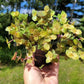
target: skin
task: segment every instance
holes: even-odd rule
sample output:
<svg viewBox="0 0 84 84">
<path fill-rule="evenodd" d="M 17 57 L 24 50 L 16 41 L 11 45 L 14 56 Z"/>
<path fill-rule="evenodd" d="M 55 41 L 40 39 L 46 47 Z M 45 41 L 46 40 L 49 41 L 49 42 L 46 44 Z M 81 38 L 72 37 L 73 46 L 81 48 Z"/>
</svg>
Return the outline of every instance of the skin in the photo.
<svg viewBox="0 0 84 84">
<path fill-rule="evenodd" d="M 24 80 L 24 84 L 58 84 L 58 76 L 59 66 L 59 62 L 55 63 L 53 63 L 45 66 L 41 69 L 37 68 L 39 67 L 34 66 L 34 64 L 26 64 L 25 68 L 24 69 L 24 75 L 23 76 Z M 57 57 L 58 59 L 60 58 L 58 57 Z"/>
</svg>

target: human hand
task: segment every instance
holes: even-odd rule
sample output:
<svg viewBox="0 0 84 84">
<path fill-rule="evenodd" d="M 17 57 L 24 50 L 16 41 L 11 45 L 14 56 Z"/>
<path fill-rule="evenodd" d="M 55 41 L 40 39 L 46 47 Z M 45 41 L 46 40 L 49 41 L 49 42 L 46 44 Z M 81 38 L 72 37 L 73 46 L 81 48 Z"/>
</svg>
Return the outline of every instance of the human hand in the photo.
<svg viewBox="0 0 84 84">
<path fill-rule="evenodd" d="M 24 84 L 58 84 L 58 74 L 59 66 L 59 62 L 55 63 L 54 63 L 47 65 L 46 65 L 41 69 L 40 69 L 37 67 L 31 64 L 26 64 L 24 71 Z M 59 58 L 58 57 L 58 59 L 59 59 Z"/>
</svg>

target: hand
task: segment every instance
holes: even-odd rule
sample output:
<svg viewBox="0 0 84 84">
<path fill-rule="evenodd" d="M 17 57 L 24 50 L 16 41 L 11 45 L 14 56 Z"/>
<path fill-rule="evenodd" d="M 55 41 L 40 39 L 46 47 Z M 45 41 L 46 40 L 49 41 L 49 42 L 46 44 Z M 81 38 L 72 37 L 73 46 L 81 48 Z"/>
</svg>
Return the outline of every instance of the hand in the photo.
<svg viewBox="0 0 84 84">
<path fill-rule="evenodd" d="M 29 64 L 27 64 L 24 70 L 24 84 L 58 84 L 58 67 L 59 67 L 58 63 L 54 63 L 49 65 L 48 65 L 44 67 L 41 69 L 38 68 Z"/>
<path fill-rule="evenodd" d="M 31 64 L 26 64 L 25 68 L 24 69 L 24 84 L 58 84 L 58 73 L 59 67 L 59 63 L 53 63 L 45 66 L 41 69 L 40 69 L 37 67 Z"/>
</svg>

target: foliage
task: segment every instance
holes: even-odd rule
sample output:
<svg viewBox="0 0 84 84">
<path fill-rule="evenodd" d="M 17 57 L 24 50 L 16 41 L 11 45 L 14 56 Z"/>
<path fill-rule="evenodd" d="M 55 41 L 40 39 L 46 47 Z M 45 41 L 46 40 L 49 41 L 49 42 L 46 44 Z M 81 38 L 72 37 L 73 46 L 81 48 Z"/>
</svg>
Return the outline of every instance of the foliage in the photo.
<svg viewBox="0 0 84 84">
<path fill-rule="evenodd" d="M 7 48 L 6 39 L 6 37 L 9 39 L 13 38 L 9 35 L 8 36 L 8 32 L 5 31 L 5 28 L 10 25 L 11 25 L 11 22 L 13 22 L 13 19 L 12 19 L 10 14 L 5 14 L 1 13 L 0 16 L 0 31 L 1 29 L 0 34 L 0 62 L 6 64 L 15 64 L 15 62 L 13 61 L 11 61 L 11 59 L 13 55 L 16 50 L 15 46 L 14 46 L 15 44 L 10 47 L 12 47 L 14 48 L 11 48 L 11 50 Z M 25 52 L 25 51 L 21 52 L 24 54 L 23 56 L 24 58 Z M 21 50 L 23 50 L 25 49 L 20 47 Z M 17 47 L 17 50 L 19 50 L 19 47 Z M 22 20 L 21 17 L 20 19 Z M 24 19 L 25 19 L 25 18 L 24 17 Z M 13 43 L 12 42 L 12 44 L 13 44 Z M 8 52 L 9 52 L 9 53 L 8 54 Z"/>
<path fill-rule="evenodd" d="M 3 46 L 3 42 L 4 44 L 4 48 L 6 44 L 5 43 L 5 37 L 8 37 L 8 35 L 6 31 L 5 32 L 5 28 L 11 24 L 11 18 L 10 14 L 5 14 L 1 13 L 0 16 L 0 31 L 1 29 L 0 34 L 0 46 Z"/>
<path fill-rule="evenodd" d="M 17 12 L 12 12 L 11 14 L 15 20 L 15 23 L 11 23 L 11 25 L 6 28 L 6 31 L 13 36 L 13 41 L 17 43 L 16 44 L 17 46 L 21 45 L 25 45 L 26 51 L 27 49 L 27 55 L 29 55 L 25 58 L 28 60 L 29 63 L 29 60 L 32 60 L 33 56 L 33 54 L 36 50 L 37 49 L 41 49 L 41 50 L 46 52 L 46 63 L 48 63 L 56 61 L 56 57 L 59 55 L 63 54 L 63 53 L 70 58 L 75 59 L 73 60 L 78 60 L 79 58 L 84 59 L 84 53 L 82 45 L 81 41 L 82 43 L 84 39 L 82 36 L 82 34 L 81 30 L 75 28 L 73 24 L 70 24 L 68 20 L 67 19 L 67 15 L 63 10 L 60 15 L 59 13 L 56 17 L 57 17 L 57 19 L 53 19 L 55 12 L 47 6 L 46 7 L 45 5 L 44 10 L 40 11 L 33 10 L 32 13 L 32 20 L 34 21 L 28 22 L 27 21 L 27 15 L 23 15 L 20 18 L 21 14 L 20 13 L 16 11 Z M 25 16 L 25 19 L 23 18 L 22 17 Z M 9 44 L 10 42 L 11 41 L 7 42 Z M 22 22 L 20 19 L 22 18 Z M 17 56 L 16 54 L 15 57 Z M 31 59 L 29 59 L 30 57 Z"/>
<path fill-rule="evenodd" d="M 24 50 L 24 46 L 14 47 L 15 46 L 11 47 L 11 49 L 10 49 L 6 47 L 2 48 L 4 47 L 0 47 L 0 63 L 5 64 L 11 65 L 15 65 L 20 63 L 22 62 L 18 59 L 18 61 L 16 60 L 17 61 L 11 60 L 13 56 L 14 52 L 16 52 L 17 49 L 17 57 L 19 57 L 19 54 L 20 56 L 22 52 L 22 55 L 23 59 L 26 53 L 25 48 Z"/>
<path fill-rule="evenodd" d="M 0 63 L 7 64 L 15 64 L 15 62 L 13 61 L 11 61 L 12 55 L 13 57 L 14 49 L 9 50 L 8 48 L 0 48 Z"/>
</svg>

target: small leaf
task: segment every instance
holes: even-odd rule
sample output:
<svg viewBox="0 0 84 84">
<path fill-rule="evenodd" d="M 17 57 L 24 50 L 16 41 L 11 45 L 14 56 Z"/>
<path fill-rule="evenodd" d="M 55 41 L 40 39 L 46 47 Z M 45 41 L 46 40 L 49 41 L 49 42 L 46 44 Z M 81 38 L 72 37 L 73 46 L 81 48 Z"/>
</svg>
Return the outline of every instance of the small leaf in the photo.
<svg viewBox="0 0 84 84">
<path fill-rule="evenodd" d="M 46 57 L 46 63 L 48 63 L 52 61 L 53 57 L 53 53 L 51 51 L 47 51 L 49 52 L 45 55 Z"/>
<path fill-rule="evenodd" d="M 58 54 L 55 52 L 54 48 L 52 51 L 53 55 L 53 59 L 57 59 L 56 58 Z"/>
<path fill-rule="evenodd" d="M 6 37 L 6 42 L 8 46 L 9 50 L 10 49 L 10 45 L 11 45 L 7 38 Z"/>
<path fill-rule="evenodd" d="M 6 27 L 5 31 L 6 31 L 10 32 L 11 28 L 9 25 L 8 27 Z"/>
<path fill-rule="evenodd" d="M 69 50 L 76 52 L 77 46 L 71 46 L 73 47 L 69 47 Z"/>
<path fill-rule="evenodd" d="M 16 32 L 15 35 L 18 39 L 20 36 L 20 32 Z"/>
<path fill-rule="evenodd" d="M 80 58 L 84 60 L 84 51 L 78 50 L 78 55 L 79 53 Z"/>
<path fill-rule="evenodd" d="M 43 37 L 47 36 L 48 34 L 48 32 L 43 30 L 40 32 L 40 36 Z"/>
<path fill-rule="evenodd" d="M 73 41 L 75 45 L 77 45 L 79 41 L 77 40 L 79 39 L 74 39 Z"/>
<path fill-rule="evenodd" d="M 78 44 L 79 49 L 80 48 L 82 48 L 82 43 L 80 41 Z"/>
<path fill-rule="evenodd" d="M 33 16 L 32 19 L 33 21 L 37 21 L 37 16 Z"/>
<path fill-rule="evenodd" d="M 67 20 L 67 15 L 63 10 L 60 15 L 59 13 L 58 15 L 58 19 L 59 19 L 61 24 L 65 24 Z"/>
<path fill-rule="evenodd" d="M 51 10 L 50 14 L 52 18 L 52 16 L 55 16 L 54 13 L 55 15 L 55 11 Z"/>
<path fill-rule="evenodd" d="M 53 17 L 57 17 L 55 14 Z"/>
<path fill-rule="evenodd" d="M 58 21 L 54 20 L 53 23 L 52 32 L 55 34 L 60 34 L 61 29 L 60 24 Z"/>
<path fill-rule="evenodd" d="M 8 47 L 10 50 L 10 45 L 12 44 L 8 43 Z"/>
<path fill-rule="evenodd" d="M 42 25 L 45 24 L 45 20 L 42 18 L 37 22 Z"/>
<path fill-rule="evenodd" d="M 32 15 L 35 16 L 37 15 L 37 11 L 36 10 L 32 10 Z"/>
<path fill-rule="evenodd" d="M 48 12 L 49 10 L 49 6 L 47 5 L 44 7 L 44 11 Z"/>
<path fill-rule="evenodd" d="M 37 35 L 36 37 L 35 35 L 34 40 L 37 41 L 38 39 Z"/>
<path fill-rule="evenodd" d="M 16 60 L 17 54 L 17 52 L 15 52 L 14 55 L 11 60 Z"/>
<path fill-rule="evenodd" d="M 52 35 L 50 36 L 51 40 L 53 40 L 57 39 L 57 36 L 56 35 Z"/>
<path fill-rule="evenodd" d="M 32 46 L 32 52 L 34 53 L 36 50 L 36 46 Z"/>
<path fill-rule="evenodd" d="M 33 58 L 29 58 L 31 59 L 27 59 L 26 63 L 32 63 L 33 62 Z"/>
<path fill-rule="evenodd" d="M 6 37 L 6 42 L 8 45 L 8 39 Z"/>
<path fill-rule="evenodd" d="M 66 38 L 70 38 L 71 36 L 71 34 L 67 32 L 68 33 L 66 33 L 61 37 Z"/>
<path fill-rule="evenodd" d="M 47 43 L 46 42 L 43 46 L 43 47 L 45 50 L 49 50 L 50 49 L 50 45 Z"/>
<path fill-rule="evenodd" d="M 77 60 L 79 59 L 79 57 L 77 53 L 75 52 L 74 51 L 72 59 Z"/>
<path fill-rule="evenodd" d="M 37 16 L 42 17 L 46 16 L 48 14 L 44 11 L 38 11 L 37 14 Z"/>
<path fill-rule="evenodd" d="M 84 38 L 82 37 L 79 38 L 81 39 L 79 40 L 84 41 Z"/>
<path fill-rule="evenodd" d="M 80 29 L 77 29 L 75 33 L 78 35 L 81 35 L 82 33 Z"/>
<path fill-rule="evenodd" d="M 19 12 L 18 11 L 14 12 L 15 11 L 11 12 L 11 14 L 14 18 L 15 17 L 19 15 Z"/>
</svg>

